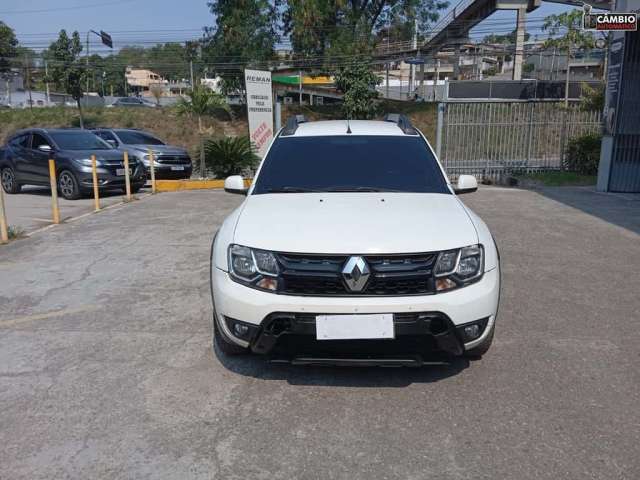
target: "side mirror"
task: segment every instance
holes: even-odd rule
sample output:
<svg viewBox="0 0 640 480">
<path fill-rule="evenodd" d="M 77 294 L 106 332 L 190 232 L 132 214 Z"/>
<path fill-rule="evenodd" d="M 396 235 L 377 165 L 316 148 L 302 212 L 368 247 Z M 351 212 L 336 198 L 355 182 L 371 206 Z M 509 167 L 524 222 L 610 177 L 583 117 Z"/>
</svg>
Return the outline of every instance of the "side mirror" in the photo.
<svg viewBox="0 0 640 480">
<path fill-rule="evenodd" d="M 115 140 L 111 139 L 105 141 L 114 148 L 117 148 L 118 146 L 117 142 Z"/>
<path fill-rule="evenodd" d="M 51 152 L 52 150 L 51 146 L 44 144 L 38 146 L 38 150 L 44 152 Z"/>
<path fill-rule="evenodd" d="M 248 190 L 245 186 L 242 176 L 238 175 L 233 175 L 235 176 L 230 176 L 225 179 L 224 186 L 224 190 L 229 193 L 239 194 L 246 195 Z"/>
<path fill-rule="evenodd" d="M 456 186 L 454 188 L 455 193 L 459 195 L 460 194 L 471 193 L 477 191 L 478 187 L 477 181 L 474 175 L 460 175 L 457 182 Z"/>
</svg>

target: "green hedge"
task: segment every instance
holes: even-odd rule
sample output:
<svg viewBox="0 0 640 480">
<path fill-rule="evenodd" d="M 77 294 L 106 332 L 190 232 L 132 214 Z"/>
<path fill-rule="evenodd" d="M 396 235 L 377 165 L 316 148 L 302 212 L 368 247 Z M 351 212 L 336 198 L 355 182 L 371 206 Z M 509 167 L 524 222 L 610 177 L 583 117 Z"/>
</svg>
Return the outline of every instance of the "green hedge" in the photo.
<svg viewBox="0 0 640 480">
<path fill-rule="evenodd" d="M 598 134 L 586 134 L 581 136 L 572 138 L 568 141 L 565 153 L 564 165 L 564 169 L 586 175 L 593 175 L 597 174 L 598 166 L 600 157 L 601 141 L 601 136 Z"/>
</svg>

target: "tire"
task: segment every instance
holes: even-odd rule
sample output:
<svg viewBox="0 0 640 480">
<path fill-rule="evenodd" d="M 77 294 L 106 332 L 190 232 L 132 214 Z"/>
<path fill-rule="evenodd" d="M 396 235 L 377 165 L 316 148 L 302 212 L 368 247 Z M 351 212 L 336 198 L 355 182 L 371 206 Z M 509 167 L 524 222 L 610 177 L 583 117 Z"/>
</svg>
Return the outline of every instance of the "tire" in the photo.
<svg viewBox="0 0 640 480">
<path fill-rule="evenodd" d="M 22 185 L 17 183 L 13 169 L 10 167 L 5 167 L 0 173 L 0 177 L 2 185 L 3 190 L 8 194 L 15 194 L 20 193 Z"/>
<path fill-rule="evenodd" d="M 65 199 L 70 200 L 75 200 L 80 198 L 81 194 L 78 182 L 75 176 L 70 170 L 64 170 L 59 173 L 57 183 L 58 191 Z"/>
<path fill-rule="evenodd" d="M 235 356 L 242 355 L 248 353 L 248 349 L 240 346 L 234 343 L 227 341 L 223 336 L 218 325 L 218 323 L 214 316 L 213 321 L 213 331 L 214 349 L 216 345 L 221 352 L 228 356 Z"/>
<path fill-rule="evenodd" d="M 480 344 L 472 349 L 465 351 L 464 354 L 465 357 L 471 359 L 480 359 L 483 355 L 487 353 L 491 346 L 494 337 L 495 327 L 495 322 L 486 339 Z"/>
<path fill-rule="evenodd" d="M 134 194 L 139 192 L 143 185 L 132 185 L 131 188 L 131 192 Z"/>
</svg>

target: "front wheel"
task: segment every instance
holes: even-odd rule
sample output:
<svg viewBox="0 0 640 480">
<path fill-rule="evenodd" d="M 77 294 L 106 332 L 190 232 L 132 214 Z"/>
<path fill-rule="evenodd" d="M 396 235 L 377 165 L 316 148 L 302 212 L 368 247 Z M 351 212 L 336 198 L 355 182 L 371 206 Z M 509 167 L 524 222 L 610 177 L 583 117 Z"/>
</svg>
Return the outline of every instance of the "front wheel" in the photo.
<svg viewBox="0 0 640 480">
<path fill-rule="evenodd" d="M 58 191 L 65 199 L 70 200 L 75 200 L 80 198 L 81 194 L 78 183 L 73 173 L 67 170 L 63 170 L 58 177 Z"/>
<path fill-rule="evenodd" d="M 11 167 L 6 167 L 0 172 L 0 176 L 3 190 L 8 194 L 18 194 L 21 190 L 21 184 L 17 183 L 14 171 Z"/>
</svg>

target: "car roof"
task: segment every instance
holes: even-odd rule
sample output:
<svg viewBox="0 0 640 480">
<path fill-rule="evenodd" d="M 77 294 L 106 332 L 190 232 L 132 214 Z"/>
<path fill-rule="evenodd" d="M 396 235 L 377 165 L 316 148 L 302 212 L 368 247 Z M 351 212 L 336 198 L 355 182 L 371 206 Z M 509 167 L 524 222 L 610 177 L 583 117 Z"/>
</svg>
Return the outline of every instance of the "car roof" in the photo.
<svg viewBox="0 0 640 480">
<path fill-rule="evenodd" d="M 91 130 L 76 128 L 41 128 L 35 127 L 37 128 L 32 128 L 22 129 L 15 132 L 10 136 L 13 137 L 30 133 L 46 133 L 50 134 L 50 133 L 73 132 L 80 132 L 89 131 Z"/>
<path fill-rule="evenodd" d="M 349 135 L 386 136 L 407 136 L 403 130 L 395 123 L 386 121 L 364 120 L 330 120 L 326 121 L 304 122 L 299 124 L 293 135 L 287 135 L 291 137 L 324 136 Z"/>
</svg>

